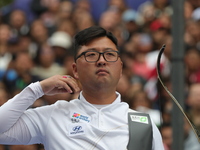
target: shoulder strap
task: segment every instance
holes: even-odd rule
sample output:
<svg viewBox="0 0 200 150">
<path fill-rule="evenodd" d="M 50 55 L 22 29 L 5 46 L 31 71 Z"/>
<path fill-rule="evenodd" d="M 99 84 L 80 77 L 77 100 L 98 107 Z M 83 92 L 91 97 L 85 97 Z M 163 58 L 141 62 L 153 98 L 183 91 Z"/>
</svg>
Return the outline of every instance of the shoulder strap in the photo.
<svg viewBox="0 0 200 150">
<path fill-rule="evenodd" d="M 144 113 L 134 112 L 130 112 L 129 110 L 128 114 L 129 132 L 129 140 L 128 147 L 127 145 L 128 150 L 152 150 L 152 138 L 153 140 L 152 125 L 151 120 L 148 114 Z"/>
</svg>

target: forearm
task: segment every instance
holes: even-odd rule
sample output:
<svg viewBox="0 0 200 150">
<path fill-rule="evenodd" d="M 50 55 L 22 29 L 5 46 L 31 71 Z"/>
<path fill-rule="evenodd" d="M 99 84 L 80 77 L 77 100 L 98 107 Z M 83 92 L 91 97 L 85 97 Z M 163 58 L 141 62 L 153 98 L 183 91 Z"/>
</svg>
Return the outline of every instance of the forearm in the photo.
<svg viewBox="0 0 200 150">
<path fill-rule="evenodd" d="M 0 135 L 0 144 L 13 145 L 27 145 L 31 138 L 31 135 L 27 126 L 24 121 L 20 118 L 9 130 L 1 134 Z"/>
<path fill-rule="evenodd" d="M 35 101 L 36 100 L 43 95 L 43 92 L 39 82 L 37 82 L 32 84 L 27 87 L 21 92 L 0 107 L 0 134 L 8 130 L 13 126 L 28 107 L 32 105 Z"/>
</svg>

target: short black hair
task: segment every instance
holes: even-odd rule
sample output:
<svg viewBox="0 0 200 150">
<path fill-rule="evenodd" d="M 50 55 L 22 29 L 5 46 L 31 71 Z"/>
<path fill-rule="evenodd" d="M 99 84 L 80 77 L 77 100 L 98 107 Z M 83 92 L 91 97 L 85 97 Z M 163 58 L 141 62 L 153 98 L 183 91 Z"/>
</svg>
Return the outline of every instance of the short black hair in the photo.
<svg viewBox="0 0 200 150">
<path fill-rule="evenodd" d="M 81 47 L 81 46 L 86 45 L 91 41 L 96 38 L 103 37 L 108 37 L 116 46 L 118 50 L 118 42 L 116 37 L 110 32 L 99 26 L 92 26 L 90 27 L 85 29 L 77 33 L 74 38 L 73 45 L 74 55 L 74 59 L 75 61 L 78 52 Z"/>
</svg>

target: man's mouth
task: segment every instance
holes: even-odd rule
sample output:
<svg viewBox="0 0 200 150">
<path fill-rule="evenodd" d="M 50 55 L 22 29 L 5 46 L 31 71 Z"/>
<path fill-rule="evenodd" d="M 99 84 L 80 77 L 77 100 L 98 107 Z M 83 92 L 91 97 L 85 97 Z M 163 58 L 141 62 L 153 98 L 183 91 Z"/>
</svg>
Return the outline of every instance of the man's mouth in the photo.
<svg viewBox="0 0 200 150">
<path fill-rule="evenodd" d="M 106 70 L 104 69 L 100 69 L 96 71 L 96 74 L 107 74 L 110 73 Z"/>
</svg>

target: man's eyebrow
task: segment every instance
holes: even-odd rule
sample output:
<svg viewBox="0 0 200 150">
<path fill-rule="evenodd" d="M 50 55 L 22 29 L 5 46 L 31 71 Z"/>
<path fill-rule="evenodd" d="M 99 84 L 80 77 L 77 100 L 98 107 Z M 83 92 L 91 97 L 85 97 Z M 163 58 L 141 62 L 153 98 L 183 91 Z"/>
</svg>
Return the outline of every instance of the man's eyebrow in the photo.
<svg viewBox="0 0 200 150">
<path fill-rule="evenodd" d="M 95 48 L 91 48 L 87 49 L 87 51 L 97 51 L 97 49 Z"/>
<path fill-rule="evenodd" d="M 89 48 L 85 51 L 98 51 L 98 48 Z M 110 48 L 105 48 L 102 50 L 106 51 L 107 50 L 111 50 L 116 51 L 114 49 Z"/>
<path fill-rule="evenodd" d="M 113 50 L 116 51 L 114 49 L 110 48 L 105 48 L 105 50 Z"/>
</svg>

